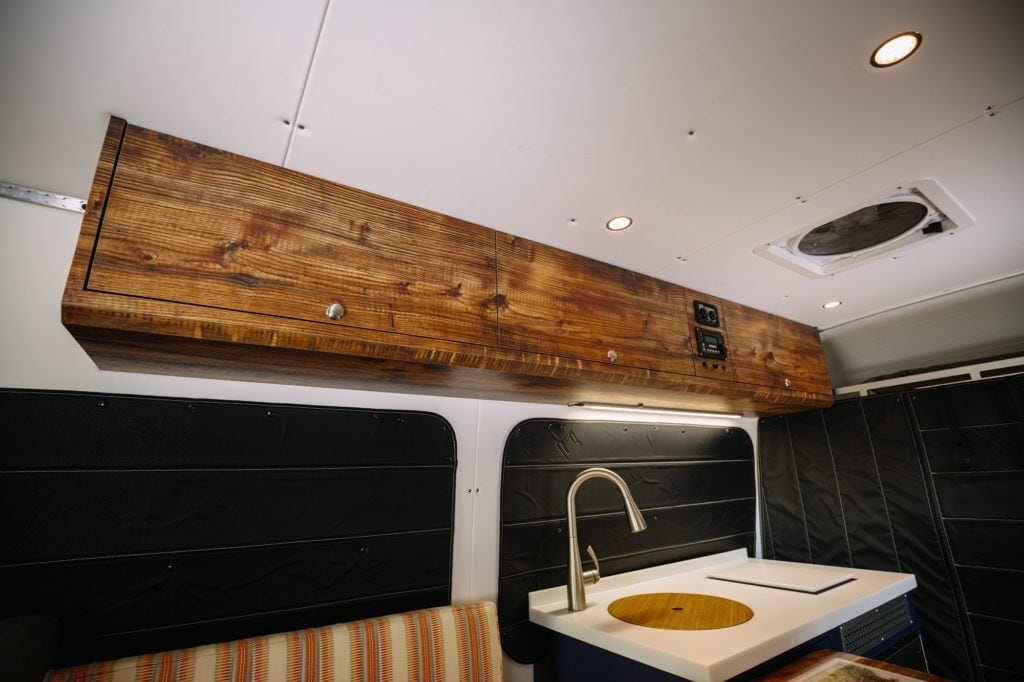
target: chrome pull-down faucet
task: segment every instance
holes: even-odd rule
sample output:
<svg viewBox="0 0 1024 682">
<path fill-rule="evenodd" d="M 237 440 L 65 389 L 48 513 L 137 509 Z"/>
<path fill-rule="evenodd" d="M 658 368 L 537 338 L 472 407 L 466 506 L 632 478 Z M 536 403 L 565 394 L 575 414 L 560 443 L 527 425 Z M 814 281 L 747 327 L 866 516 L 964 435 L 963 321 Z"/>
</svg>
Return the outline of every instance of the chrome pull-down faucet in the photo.
<svg viewBox="0 0 1024 682">
<path fill-rule="evenodd" d="M 578 490 L 585 482 L 594 478 L 603 478 L 609 480 L 618 488 L 623 499 L 626 513 L 632 533 L 636 533 L 645 530 L 647 525 L 624 480 L 617 474 L 606 468 L 595 467 L 587 469 L 579 473 L 567 491 L 568 554 L 568 608 L 572 611 L 580 611 L 586 609 L 585 585 L 597 583 L 600 579 L 600 572 L 597 558 L 591 546 L 587 545 L 587 551 L 596 567 L 592 570 L 583 572 L 578 540 L 575 497 Z"/>
</svg>

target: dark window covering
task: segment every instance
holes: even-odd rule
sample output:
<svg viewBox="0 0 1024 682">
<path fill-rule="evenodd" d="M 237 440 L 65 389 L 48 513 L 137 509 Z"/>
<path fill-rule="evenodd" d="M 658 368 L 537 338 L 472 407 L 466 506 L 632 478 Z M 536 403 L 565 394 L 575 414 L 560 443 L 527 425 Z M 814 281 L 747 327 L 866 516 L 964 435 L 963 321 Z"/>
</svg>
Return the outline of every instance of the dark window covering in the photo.
<svg viewBox="0 0 1024 682">
<path fill-rule="evenodd" d="M 762 419 L 759 426 L 761 481 L 766 557 L 780 559 L 845 564 L 842 550 L 847 546 L 853 566 L 910 572 L 917 576 L 916 598 L 922 623 L 922 653 L 932 671 L 955 679 L 1024 680 L 1024 524 L 1024 377 L 1016 376 L 967 384 L 944 386 L 843 401 L 827 410 Z"/>
<path fill-rule="evenodd" d="M 567 567 L 566 492 L 577 473 L 590 466 L 605 466 L 624 477 L 647 520 L 648 530 L 635 535 L 629 532 L 617 490 L 609 482 L 598 480 L 587 483 L 576 498 L 581 548 L 591 542 L 599 558 L 604 576 L 740 548 L 753 554 L 756 489 L 752 441 L 743 429 L 657 424 L 531 419 L 514 426 L 505 445 L 501 493 L 501 524 L 498 609 L 503 649 L 517 662 L 532 663 L 544 658 L 552 644 L 544 631 L 528 622 L 528 592 L 565 584 Z"/>
<path fill-rule="evenodd" d="M 810 545 L 811 562 L 833 565 L 851 566 L 849 542 L 845 530 L 845 521 L 842 501 L 836 480 L 836 473 L 831 451 L 820 410 L 792 415 L 787 419 L 793 455 L 802 496 L 805 522 Z"/>
<path fill-rule="evenodd" d="M 955 581 L 945 557 L 939 521 L 932 511 L 926 477 L 917 448 L 912 423 L 906 411 L 906 398 L 901 395 L 888 395 L 882 397 L 862 400 L 866 427 L 875 444 L 877 461 L 891 519 L 891 528 L 900 560 L 900 570 L 915 574 L 918 582 L 915 597 L 922 623 L 922 639 L 926 657 L 932 670 L 956 679 L 973 679 L 969 645 L 957 604 Z"/>
<path fill-rule="evenodd" d="M 430 413 L 0 389 L 0 616 L 40 613 L 56 616 L 61 624 L 57 664 L 63 665 L 289 630 L 450 603 L 455 446 L 453 430 L 443 418 Z"/>
<path fill-rule="evenodd" d="M 773 490 L 788 491 L 788 494 L 761 495 L 765 510 L 763 527 L 770 535 L 763 544 L 763 552 L 766 557 L 785 561 L 810 562 L 810 545 L 804 520 L 805 514 L 802 501 L 802 493 L 796 471 L 786 417 L 779 416 L 760 420 L 758 431 L 761 452 L 771 452 L 771 457 L 760 456 L 760 473 L 762 490 Z"/>
</svg>

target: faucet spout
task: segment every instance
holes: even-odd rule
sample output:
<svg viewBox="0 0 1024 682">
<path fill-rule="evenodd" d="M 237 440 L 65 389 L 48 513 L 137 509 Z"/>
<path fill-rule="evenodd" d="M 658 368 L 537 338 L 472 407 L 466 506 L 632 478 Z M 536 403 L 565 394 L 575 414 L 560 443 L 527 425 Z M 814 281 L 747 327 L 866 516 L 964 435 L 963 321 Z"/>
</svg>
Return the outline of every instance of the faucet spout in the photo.
<svg viewBox="0 0 1024 682">
<path fill-rule="evenodd" d="M 586 608 L 585 584 L 596 584 L 600 578 L 599 566 L 593 548 L 588 545 L 587 549 L 596 568 L 587 572 L 583 571 L 577 532 L 576 504 L 575 500 L 577 491 L 586 481 L 596 478 L 603 478 L 612 482 L 618 489 L 622 497 L 628 521 L 632 532 L 636 533 L 645 530 L 647 525 L 643 516 L 631 494 L 625 481 L 616 473 L 606 468 L 592 467 L 579 473 L 569 488 L 567 494 L 567 512 L 569 564 L 569 572 L 567 585 L 568 607 L 571 611 L 580 611 Z"/>
</svg>

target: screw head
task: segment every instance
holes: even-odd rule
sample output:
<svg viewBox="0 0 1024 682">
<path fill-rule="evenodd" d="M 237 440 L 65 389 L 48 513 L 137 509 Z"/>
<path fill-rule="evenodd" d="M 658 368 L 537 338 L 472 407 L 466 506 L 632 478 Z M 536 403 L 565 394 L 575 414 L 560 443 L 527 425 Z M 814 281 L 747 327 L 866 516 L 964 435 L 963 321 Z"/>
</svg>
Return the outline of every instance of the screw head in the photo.
<svg viewBox="0 0 1024 682">
<path fill-rule="evenodd" d="M 327 317 L 333 320 L 338 320 L 344 317 L 346 312 L 345 308 L 341 303 L 335 302 L 328 306 L 325 312 Z"/>
</svg>

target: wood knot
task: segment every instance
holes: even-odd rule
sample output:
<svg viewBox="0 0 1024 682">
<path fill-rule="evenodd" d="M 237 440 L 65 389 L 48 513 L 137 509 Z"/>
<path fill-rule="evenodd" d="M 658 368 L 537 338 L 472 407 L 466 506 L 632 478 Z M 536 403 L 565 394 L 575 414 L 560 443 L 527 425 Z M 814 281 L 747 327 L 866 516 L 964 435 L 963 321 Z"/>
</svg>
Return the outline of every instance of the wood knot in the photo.
<svg viewBox="0 0 1024 682">
<path fill-rule="evenodd" d="M 218 260 L 224 261 L 237 251 L 249 248 L 249 243 L 244 239 L 240 241 L 230 241 L 218 247 L 217 246 Z"/>
<path fill-rule="evenodd" d="M 764 360 L 766 364 L 772 364 L 776 362 L 776 359 L 773 352 L 770 351 L 765 355 Z"/>
<path fill-rule="evenodd" d="M 486 310 L 500 312 L 508 308 L 509 304 L 507 298 L 504 294 L 496 294 L 495 296 L 485 299 L 482 305 Z"/>
<path fill-rule="evenodd" d="M 452 297 L 459 297 L 462 295 L 462 291 L 463 283 L 460 282 L 455 285 L 448 288 L 447 290 L 447 294 Z"/>
<path fill-rule="evenodd" d="M 259 284 L 259 279 L 251 274 L 242 273 L 238 273 L 231 276 L 232 279 L 246 286 L 255 286 Z"/>
</svg>

